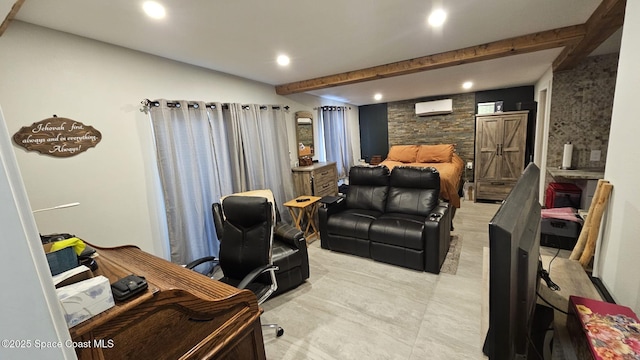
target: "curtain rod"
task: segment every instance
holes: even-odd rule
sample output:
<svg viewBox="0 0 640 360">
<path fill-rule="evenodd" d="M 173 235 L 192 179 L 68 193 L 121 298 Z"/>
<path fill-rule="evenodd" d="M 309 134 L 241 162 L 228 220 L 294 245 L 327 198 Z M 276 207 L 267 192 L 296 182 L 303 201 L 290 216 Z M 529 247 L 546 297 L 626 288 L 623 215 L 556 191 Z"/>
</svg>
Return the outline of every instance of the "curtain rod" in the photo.
<svg viewBox="0 0 640 360">
<path fill-rule="evenodd" d="M 145 109 L 152 106 L 157 107 L 160 105 L 158 101 L 152 101 L 148 99 L 144 99 L 140 102 L 143 105 L 142 112 L 146 112 Z M 280 105 L 260 105 L 260 110 L 265 110 L 269 107 L 276 110 L 282 109 Z M 171 108 L 176 107 L 180 107 L 180 103 L 176 101 L 167 101 L 167 106 Z M 204 108 L 216 109 L 216 104 L 212 103 L 206 103 Z M 198 108 L 199 104 L 195 103 L 188 103 L 188 108 Z M 224 103 L 220 105 L 222 105 L 222 109 L 228 109 L 230 104 Z M 242 105 L 243 110 L 249 109 L 249 105 Z M 284 106 L 284 110 L 289 110 L 290 106 Z"/>
<path fill-rule="evenodd" d="M 323 106 L 319 107 L 315 107 L 314 110 L 322 109 L 323 110 L 339 110 L 346 109 L 351 110 L 351 107 L 345 106 Z"/>
</svg>

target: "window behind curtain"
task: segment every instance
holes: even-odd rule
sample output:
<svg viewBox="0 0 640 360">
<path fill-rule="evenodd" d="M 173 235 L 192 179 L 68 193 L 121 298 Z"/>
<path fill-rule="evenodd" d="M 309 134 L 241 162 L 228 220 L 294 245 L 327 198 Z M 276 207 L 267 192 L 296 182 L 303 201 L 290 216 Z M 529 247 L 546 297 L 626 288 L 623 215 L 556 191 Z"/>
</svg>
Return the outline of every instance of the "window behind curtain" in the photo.
<svg viewBox="0 0 640 360">
<path fill-rule="evenodd" d="M 326 161 L 335 162 L 338 174 L 338 178 L 347 178 L 349 169 L 353 164 L 353 152 L 351 146 L 351 136 L 348 124 L 347 111 L 347 107 L 325 106 L 319 110 L 320 127 L 321 135 L 324 141 L 324 150 L 326 154 Z"/>
</svg>

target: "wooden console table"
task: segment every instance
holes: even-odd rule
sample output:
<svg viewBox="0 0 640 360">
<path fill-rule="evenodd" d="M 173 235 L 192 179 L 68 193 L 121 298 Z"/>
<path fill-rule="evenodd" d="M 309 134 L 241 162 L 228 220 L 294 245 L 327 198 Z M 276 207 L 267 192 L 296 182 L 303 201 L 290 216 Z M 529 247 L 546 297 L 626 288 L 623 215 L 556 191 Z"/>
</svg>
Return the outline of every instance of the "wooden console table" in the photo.
<svg viewBox="0 0 640 360">
<path fill-rule="evenodd" d="M 100 268 L 93 274 L 106 276 L 111 283 L 124 276 L 131 274 L 145 276 L 150 288 L 144 293 L 127 301 L 119 302 L 112 308 L 69 329 L 73 341 L 77 343 L 76 350 L 78 359 L 266 359 L 260 321 L 261 310 L 254 294 L 247 290 L 240 290 L 149 254 L 133 246 L 114 248 L 96 248 L 99 255 L 96 259 Z"/>
<path fill-rule="evenodd" d="M 551 279 L 560 287 L 560 291 L 552 291 L 547 287 L 545 282 L 541 280 L 539 292 L 545 299 L 558 308 L 567 311 L 569 307 L 569 296 L 574 295 L 594 299 L 601 300 L 601 296 L 578 261 L 557 257 L 552 262 L 550 273 Z M 554 340 L 553 352 L 561 351 L 565 360 L 578 360 L 566 327 L 566 315 L 554 309 Z M 481 342 L 484 342 L 484 335 L 488 331 L 489 308 L 489 247 L 484 247 L 483 252 L 483 299 L 481 311 Z M 541 255 L 543 268 L 549 271 L 549 263 L 553 257 L 546 255 Z M 542 301 L 538 297 L 538 304 L 549 305 Z"/>
<path fill-rule="evenodd" d="M 560 291 L 553 291 L 549 289 L 544 281 L 541 281 L 539 292 L 545 299 L 555 306 L 566 312 L 569 308 L 569 296 L 574 295 L 598 300 L 602 299 L 599 293 L 591 281 L 584 269 L 577 260 L 571 260 L 564 258 L 556 257 L 551 264 L 550 278 L 560 287 Z M 577 359 L 575 351 L 570 339 L 566 324 L 567 315 L 559 311 L 554 310 L 554 338 L 560 341 L 554 342 L 554 351 L 562 351 L 564 358 L 568 360 Z M 553 257 L 546 255 L 541 255 L 543 264 L 543 268 L 549 270 L 549 263 Z"/>
</svg>

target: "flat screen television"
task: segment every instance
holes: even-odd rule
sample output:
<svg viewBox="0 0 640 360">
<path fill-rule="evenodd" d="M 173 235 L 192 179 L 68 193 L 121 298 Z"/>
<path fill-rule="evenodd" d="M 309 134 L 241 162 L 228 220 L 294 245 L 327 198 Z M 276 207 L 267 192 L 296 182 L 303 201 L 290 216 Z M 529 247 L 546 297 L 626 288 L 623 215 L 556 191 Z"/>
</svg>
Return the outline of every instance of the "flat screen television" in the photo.
<svg viewBox="0 0 640 360">
<path fill-rule="evenodd" d="M 541 208 L 538 194 L 539 190 L 540 170 L 535 164 L 530 162 L 489 224 L 490 263 L 489 268 L 489 327 L 482 351 L 492 360 L 526 359 L 529 346 L 539 280 L 540 230 Z"/>
</svg>

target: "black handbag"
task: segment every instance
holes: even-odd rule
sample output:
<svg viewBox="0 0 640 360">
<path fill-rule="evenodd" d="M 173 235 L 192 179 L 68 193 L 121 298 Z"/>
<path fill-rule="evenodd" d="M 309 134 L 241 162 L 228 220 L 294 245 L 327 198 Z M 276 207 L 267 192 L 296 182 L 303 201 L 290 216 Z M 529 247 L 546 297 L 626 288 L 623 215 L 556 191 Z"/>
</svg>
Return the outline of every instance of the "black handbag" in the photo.
<svg viewBox="0 0 640 360">
<path fill-rule="evenodd" d="M 111 284 L 111 287 L 114 299 L 120 301 L 126 300 L 144 291 L 148 288 L 148 284 L 144 277 L 140 276 L 133 275 L 129 275 Z"/>
</svg>

